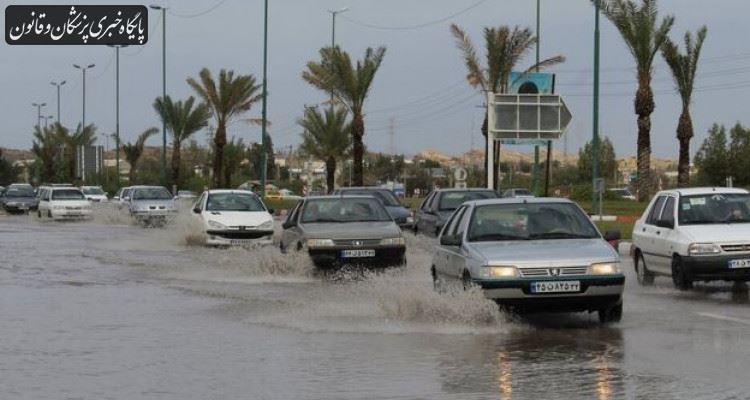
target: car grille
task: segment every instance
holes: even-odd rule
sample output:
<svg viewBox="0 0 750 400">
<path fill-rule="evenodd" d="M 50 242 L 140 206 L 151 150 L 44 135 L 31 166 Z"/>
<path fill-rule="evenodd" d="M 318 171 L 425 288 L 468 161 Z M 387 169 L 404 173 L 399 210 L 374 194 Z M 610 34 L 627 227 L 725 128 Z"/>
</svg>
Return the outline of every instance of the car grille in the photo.
<svg viewBox="0 0 750 400">
<path fill-rule="evenodd" d="M 747 243 L 743 244 L 738 244 L 722 245 L 721 247 L 723 251 L 728 252 L 750 252 L 750 243 Z"/>
<path fill-rule="evenodd" d="M 539 277 L 562 276 L 567 276 L 584 275 L 587 273 L 588 267 L 584 266 L 574 266 L 570 267 L 561 267 L 539 268 L 519 268 L 521 277 Z"/>
<path fill-rule="evenodd" d="M 152 210 L 158 210 L 156 209 L 163 210 L 167 208 L 164 206 L 149 206 L 149 209 Z"/>
<path fill-rule="evenodd" d="M 334 240 L 334 244 L 337 246 L 356 246 L 356 247 L 377 245 L 380 244 L 381 239 L 340 239 L 338 240 Z"/>
<path fill-rule="evenodd" d="M 83 209 L 81 207 L 67 206 L 64 208 L 67 210 L 79 210 Z"/>
</svg>

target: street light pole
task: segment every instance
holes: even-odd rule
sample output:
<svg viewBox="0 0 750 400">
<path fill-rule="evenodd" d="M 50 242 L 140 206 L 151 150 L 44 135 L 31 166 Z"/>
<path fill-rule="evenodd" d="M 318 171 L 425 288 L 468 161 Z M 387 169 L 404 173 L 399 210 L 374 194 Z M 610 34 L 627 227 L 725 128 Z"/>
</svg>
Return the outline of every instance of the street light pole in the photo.
<svg viewBox="0 0 750 400">
<path fill-rule="evenodd" d="M 82 123 L 81 127 L 82 133 L 86 126 L 86 70 L 93 68 L 96 64 L 90 64 L 86 67 L 82 67 L 76 64 L 72 65 L 77 69 L 82 70 L 83 86 L 82 95 Z"/>
<path fill-rule="evenodd" d="M 120 145 L 119 112 L 120 108 L 119 107 L 119 60 L 120 48 L 128 46 L 126 45 L 108 45 L 111 47 L 115 48 L 116 60 L 116 118 L 116 126 L 115 137 L 116 151 L 115 149 L 116 157 L 116 169 L 117 181 L 118 187 L 120 182 Z"/>
<path fill-rule="evenodd" d="M 57 122 L 60 123 L 60 99 L 61 99 L 60 95 L 61 91 L 61 86 L 62 86 L 67 82 L 64 80 L 59 83 L 52 81 L 51 84 L 56 87 L 57 91 Z"/>
<path fill-rule="evenodd" d="M 41 112 L 41 108 L 47 105 L 45 104 L 47 103 L 32 103 L 32 106 L 37 107 L 37 125 L 35 125 L 41 129 L 41 117 L 42 119 Z"/>
<path fill-rule="evenodd" d="M 540 52 L 540 36 L 541 38 L 540 29 L 540 0 L 536 0 L 536 5 L 536 64 L 536 72 L 539 72 Z M 534 154 L 533 177 L 532 190 L 536 196 L 538 194 L 538 189 L 539 161 L 540 156 L 539 149 L 539 145 L 535 143 L 534 148 Z"/>
<path fill-rule="evenodd" d="M 336 18 L 337 14 L 343 13 L 349 10 L 348 6 L 337 10 L 328 10 L 332 17 L 332 29 L 331 46 L 332 50 L 336 45 L 335 36 L 336 22 Z M 334 102 L 334 95 L 331 91 L 330 103 L 331 101 L 331 107 L 333 110 Z"/>
<path fill-rule="evenodd" d="M 159 5 L 150 5 L 150 8 L 161 11 L 162 15 L 162 39 L 163 43 L 162 60 L 163 90 L 162 99 L 166 99 L 166 12 L 167 8 Z M 166 130 L 166 121 L 163 120 L 162 133 L 162 137 L 161 168 L 160 176 L 162 184 L 166 185 L 166 147 L 167 143 Z"/>
<path fill-rule="evenodd" d="M 261 185 L 260 192 L 261 198 L 265 197 L 265 191 L 267 179 L 267 160 L 266 143 L 267 111 L 267 50 L 268 28 L 268 0 L 264 0 L 264 26 L 263 49 L 263 71 L 262 94 L 262 128 L 261 149 L 262 153 L 261 180 Z"/>
<path fill-rule="evenodd" d="M 595 7 L 595 21 L 594 44 L 594 74 L 593 78 L 594 82 L 593 89 L 593 119 L 592 157 L 592 184 L 595 190 L 599 174 L 599 87 L 600 35 L 599 24 L 600 6 L 598 1 L 594 1 Z M 594 189 L 592 197 L 592 211 L 602 206 L 598 202 L 599 197 Z"/>
</svg>

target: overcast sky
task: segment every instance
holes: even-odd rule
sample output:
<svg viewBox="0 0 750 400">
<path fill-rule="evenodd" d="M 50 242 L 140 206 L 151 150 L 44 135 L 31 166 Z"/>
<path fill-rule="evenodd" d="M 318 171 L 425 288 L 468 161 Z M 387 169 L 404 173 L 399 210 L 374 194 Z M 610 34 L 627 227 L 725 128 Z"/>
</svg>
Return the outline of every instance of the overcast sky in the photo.
<svg viewBox="0 0 750 400">
<path fill-rule="evenodd" d="M 482 96 L 465 84 L 466 71 L 448 28 L 452 21 L 465 28 L 480 47 L 482 27 L 510 25 L 535 26 L 535 2 L 531 0 L 269 0 L 269 118 L 272 123 L 271 135 L 277 148 L 298 144 L 300 130 L 295 123 L 305 106 L 325 101 L 326 95 L 310 87 L 299 77 L 307 61 L 318 58 L 318 49 L 331 41 L 331 16 L 326 10 L 351 7 L 337 18 L 336 42 L 358 59 L 367 47 L 385 45 L 388 49 L 366 105 L 366 145 L 373 151 L 390 151 L 389 126 L 393 122 L 396 152 L 413 153 L 428 147 L 455 154 L 481 145 Z M 97 64 L 87 75 L 87 123 L 95 123 L 102 134 L 115 132 L 115 73 L 114 50 L 104 46 L 10 46 L 3 42 L 0 54 L 0 122 L 0 147 L 30 148 L 37 111 L 31 102 L 46 102 L 45 115 L 56 115 L 56 92 L 50 80 L 63 80 L 61 116 L 63 124 L 73 126 L 81 121 L 82 73 L 71 64 Z M 205 66 L 215 72 L 224 67 L 262 79 L 263 0 L 161 0 L 167 7 L 167 93 L 177 99 L 194 94 L 184 81 Z M 713 122 L 732 124 L 745 119 L 750 89 L 750 26 L 747 22 L 750 2 L 742 0 L 703 0 L 660 0 L 661 14 L 677 16 L 671 37 L 681 40 L 686 29 L 693 31 L 705 23 L 709 27 L 692 107 L 695 132 L 692 152 L 696 151 Z M 574 116 L 566 139 L 568 151 L 574 151 L 591 137 L 593 40 L 594 10 L 589 0 L 542 0 L 541 57 L 564 54 L 568 62 L 551 70 L 557 73 L 557 92 L 563 95 Z M 138 133 L 151 126 L 161 127 L 151 105 L 162 89 L 161 60 L 161 16 L 150 9 L 150 36 L 147 45 L 121 50 L 121 140 L 131 141 Z M 611 24 L 602 17 L 602 71 L 601 132 L 612 139 L 619 157 L 636 153 L 636 126 L 632 103 L 635 86 L 634 62 Z M 676 124 L 681 105 L 666 66 L 659 56 L 655 69 L 656 112 L 652 115 L 652 139 L 654 156 L 677 158 Z M 260 141 L 260 128 L 239 122 L 230 126 L 229 134 L 250 141 Z M 76 1 L 80 4 L 144 4 L 123 0 Z M 2 1 L 3 5 L 16 4 L 52 4 L 56 2 Z M 260 102 L 246 116 L 260 118 Z M 533 51 L 520 66 L 525 67 L 533 62 Z M 564 149 L 566 141 L 560 140 L 554 147 Z M 195 137 L 205 142 L 204 131 Z M 161 141 L 153 137 L 149 143 L 155 145 Z M 452 18 L 457 12 L 476 6 Z"/>
</svg>

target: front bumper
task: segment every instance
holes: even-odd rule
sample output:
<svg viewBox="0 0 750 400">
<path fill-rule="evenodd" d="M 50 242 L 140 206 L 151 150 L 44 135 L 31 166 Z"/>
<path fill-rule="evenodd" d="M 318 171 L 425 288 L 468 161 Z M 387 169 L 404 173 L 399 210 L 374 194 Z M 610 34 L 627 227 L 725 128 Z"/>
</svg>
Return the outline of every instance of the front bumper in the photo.
<svg viewBox="0 0 750 400">
<path fill-rule="evenodd" d="M 30 204 L 23 203 L 9 204 L 6 203 L 3 207 L 4 207 L 5 211 L 9 213 L 23 213 L 27 212 L 32 209 L 32 205 Z"/>
<path fill-rule="evenodd" d="M 51 217 L 56 220 L 67 220 L 88 219 L 92 217 L 91 209 L 71 210 L 64 210 L 54 209 L 50 211 Z"/>
<path fill-rule="evenodd" d="M 729 261 L 734 260 L 750 259 L 750 254 L 744 254 L 705 256 L 692 256 L 682 257 L 683 266 L 686 270 L 687 275 L 691 280 L 698 281 L 722 280 L 731 281 L 750 281 L 750 268 L 739 268 L 733 269 L 729 268 Z"/>
<path fill-rule="evenodd" d="M 164 222 L 173 219 L 177 214 L 177 210 L 159 210 L 157 211 L 132 211 L 131 214 L 135 219 L 141 222 L 145 222 L 158 221 Z"/>
<path fill-rule="evenodd" d="M 621 301 L 624 286 L 625 276 L 599 276 L 569 277 L 554 279 L 540 279 L 484 280 L 471 280 L 475 284 L 482 288 L 486 297 L 495 301 L 499 304 L 513 308 L 528 311 L 556 312 L 561 311 L 594 311 L 610 307 Z M 572 293 L 552 293 L 536 294 L 531 292 L 531 283 L 542 281 L 580 281 L 580 291 Z"/>
<path fill-rule="evenodd" d="M 392 246 L 369 246 L 363 247 L 339 246 L 309 249 L 308 252 L 315 265 L 323 267 L 346 265 L 360 265 L 378 267 L 396 266 L 405 264 L 405 253 L 406 247 L 403 245 L 394 245 Z M 341 253 L 345 250 L 375 250 L 375 257 L 347 258 L 343 258 Z"/>
<path fill-rule="evenodd" d="M 213 246 L 258 246 L 273 245 L 273 230 L 268 230 L 206 230 L 206 244 Z"/>
</svg>

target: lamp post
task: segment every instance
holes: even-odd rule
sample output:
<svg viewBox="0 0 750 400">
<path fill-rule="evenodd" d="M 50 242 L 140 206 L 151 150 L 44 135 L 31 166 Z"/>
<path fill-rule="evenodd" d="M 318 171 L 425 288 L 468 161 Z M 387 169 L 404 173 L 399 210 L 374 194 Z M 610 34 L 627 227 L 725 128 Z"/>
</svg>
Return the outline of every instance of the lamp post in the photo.
<svg viewBox="0 0 750 400">
<path fill-rule="evenodd" d="M 264 0 L 264 25 L 263 48 L 263 71 L 262 94 L 262 128 L 261 149 L 262 147 L 261 185 L 260 192 L 261 198 L 265 197 L 265 190 L 267 178 L 267 163 L 266 140 L 267 118 L 267 52 L 268 30 L 268 0 Z"/>
<path fill-rule="evenodd" d="M 76 64 L 72 64 L 74 68 L 82 70 L 83 83 L 82 98 L 82 121 L 81 130 L 85 129 L 86 115 L 86 70 L 95 67 L 95 64 L 89 64 L 88 66 L 82 67 Z"/>
<path fill-rule="evenodd" d="M 599 25 L 600 5 L 598 1 L 594 1 L 595 9 L 594 53 L 593 100 L 592 135 L 592 175 L 593 179 L 592 184 L 596 190 L 596 185 L 599 175 L 599 95 L 599 84 L 600 34 Z M 601 204 L 598 204 L 599 197 L 594 189 L 592 201 L 592 210 L 601 209 Z"/>
<path fill-rule="evenodd" d="M 51 82 L 52 85 L 56 87 L 57 91 L 57 122 L 60 123 L 60 107 L 61 95 L 60 97 L 61 90 L 61 86 L 62 86 L 67 82 L 64 80 L 58 83 L 54 81 Z"/>
<path fill-rule="evenodd" d="M 336 44 L 335 40 L 336 22 L 336 16 L 341 13 L 343 13 L 349 10 L 348 6 L 337 10 L 328 10 L 332 17 L 332 22 L 331 49 L 335 48 Z M 334 106 L 334 95 L 333 90 L 330 95 L 330 100 L 331 110 Z"/>
<path fill-rule="evenodd" d="M 540 29 L 540 0 L 536 0 L 536 66 L 536 72 L 539 72 L 540 52 L 540 36 L 541 38 Z M 535 143 L 534 148 L 534 162 L 533 167 L 532 186 L 532 190 L 536 196 L 538 195 L 538 191 L 539 159 L 540 155 L 539 150 L 539 145 Z"/>
<path fill-rule="evenodd" d="M 48 128 L 48 124 L 49 120 L 56 118 L 52 115 L 48 115 L 50 116 L 41 117 L 44 119 L 45 123 L 45 129 Z"/>
<path fill-rule="evenodd" d="M 47 105 L 45 104 L 47 103 L 32 103 L 32 106 L 37 107 L 37 127 L 41 128 L 41 108 Z"/>
<path fill-rule="evenodd" d="M 166 99 L 166 12 L 167 8 L 159 5 L 150 5 L 150 8 L 161 11 L 162 17 L 162 67 L 163 89 L 162 99 Z M 162 132 L 162 140 L 163 138 L 161 157 L 161 171 L 160 175 L 162 183 L 166 186 L 166 146 L 167 142 L 166 131 L 166 121 L 163 121 Z"/>
<path fill-rule="evenodd" d="M 116 151 L 115 149 L 116 157 L 116 167 L 117 181 L 118 187 L 120 182 L 120 138 L 119 131 L 120 133 L 119 124 L 119 59 L 120 49 L 128 45 L 109 45 L 107 46 L 115 48 L 116 60 L 116 79 L 115 83 L 116 89 L 116 124 L 115 137 Z"/>
</svg>

